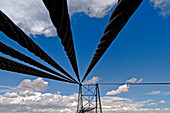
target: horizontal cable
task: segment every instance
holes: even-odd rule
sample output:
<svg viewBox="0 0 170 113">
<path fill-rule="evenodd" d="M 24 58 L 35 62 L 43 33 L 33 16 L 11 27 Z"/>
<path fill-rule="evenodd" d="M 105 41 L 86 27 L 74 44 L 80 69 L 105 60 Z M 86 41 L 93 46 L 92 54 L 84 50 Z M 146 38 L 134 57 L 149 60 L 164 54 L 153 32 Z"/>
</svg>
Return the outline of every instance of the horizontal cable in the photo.
<svg viewBox="0 0 170 113">
<path fill-rule="evenodd" d="M 48 10 L 52 21 L 57 30 L 57 33 L 59 37 L 61 40 L 62 45 L 64 46 L 64 50 L 65 50 L 70 61 L 74 71 L 76 75 L 79 82 L 80 82 L 79 74 L 78 69 L 77 62 L 76 58 L 74 45 L 70 22 L 68 11 L 67 4 L 67 0 L 43 0 L 44 3 Z"/>
<path fill-rule="evenodd" d="M 36 55 L 36 56 L 40 58 L 58 70 L 64 74 L 71 79 L 77 81 L 73 78 L 61 67 L 48 55 L 35 43 L 34 43 L 32 39 L 27 36 L 24 32 L 11 21 L 0 9 L 0 31 L 1 31 L 7 36 L 13 40 L 19 43 L 20 45 Z"/>
<path fill-rule="evenodd" d="M 131 16 L 136 10 L 139 6 L 143 0 L 119 0 L 119 1 L 111 16 L 109 23 L 106 28 L 98 46 L 93 57 L 89 66 L 83 78 L 82 83 L 88 75 L 100 59 L 111 44 L 115 38 L 116 38 L 118 34 L 125 25 Z"/>
<path fill-rule="evenodd" d="M 16 59 L 23 61 L 39 68 L 52 73 L 61 77 L 68 80 L 69 81 L 73 81 L 71 80 L 66 77 L 62 75 L 57 72 L 56 72 L 49 68 L 43 65 L 38 62 L 27 56 L 12 48 L 8 46 L 1 42 L 0 43 L 0 52 L 5 53 L 3 54 L 9 55 L 14 58 L 18 58 Z"/>
<path fill-rule="evenodd" d="M 124 84 L 131 85 L 170 85 L 170 83 L 157 83 L 151 82 L 149 83 L 103 83 L 89 84 L 82 84 L 85 85 L 92 85 L 92 86 L 97 84 L 102 85 L 126 85 Z"/>
<path fill-rule="evenodd" d="M 98 83 L 101 85 L 125 85 L 123 84 L 132 85 L 170 85 L 170 83 Z"/>
<path fill-rule="evenodd" d="M 57 77 L 47 73 L 33 68 L 17 62 L 11 60 L 3 57 L 1 55 L 0 57 L 0 69 L 10 71 L 19 73 L 26 74 L 34 76 L 46 78 L 54 80 L 63 81 L 61 82 L 76 83 L 74 82 L 73 82 Z"/>
</svg>

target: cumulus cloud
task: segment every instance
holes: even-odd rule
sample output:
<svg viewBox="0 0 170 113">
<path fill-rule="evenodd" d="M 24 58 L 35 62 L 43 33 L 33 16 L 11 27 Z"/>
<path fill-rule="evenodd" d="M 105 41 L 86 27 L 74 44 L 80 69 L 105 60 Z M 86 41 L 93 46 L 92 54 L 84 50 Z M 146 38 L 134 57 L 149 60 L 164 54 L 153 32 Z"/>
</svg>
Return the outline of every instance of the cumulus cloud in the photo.
<svg viewBox="0 0 170 113">
<path fill-rule="evenodd" d="M 133 77 L 132 79 L 126 81 L 130 83 L 135 83 L 137 80 L 138 79 Z"/>
<path fill-rule="evenodd" d="M 77 101 L 77 95 L 79 94 L 65 95 L 61 95 L 59 91 L 58 90 L 57 94 L 53 93 L 43 93 L 40 91 L 44 91 L 48 86 L 48 82 L 45 81 L 39 78 L 32 81 L 27 79 L 22 81 L 16 88 L 19 91 L 13 92 L 6 92 L 5 94 L 1 95 L 0 96 L 0 112 L 3 113 L 54 113 L 73 113 L 76 111 Z M 159 108 L 153 109 L 147 109 L 141 108 L 153 103 L 153 100 L 139 101 L 134 101 L 134 99 L 125 98 L 119 97 L 103 96 L 105 97 L 101 97 L 103 110 L 104 113 L 134 113 L 132 112 L 139 113 L 152 113 L 150 112 L 158 113 L 162 112 L 165 113 L 169 113 L 170 109 L 166 108 L 167 109 L 157 109 Z M 165 103 L 164 99 L 158 103 Z M 32 94 L 29 94 L 25 92 L 32 92 Z M 40 87 L 40 83 L 42 86 L 44 87 Z M 33 89 L 33 85 L 34 87 L 36 89 Z M 24 89 L 25 90 L 20 90 L 20 89 Z"/>
<path fill-rule="evenodd" d="M 6 89 L 2 89 L 1 91 L 0 89 L 0 93 L 9 92 L 11 90 Z"/>
<path fill-rule="evenodd" d="M 165 17 L 169 16 L 170 14 L 170 0 L 150 0 L 151 4 L 152 2 L 155 9 L 160 9 L 160 13 L 159 14 Z"/>
<path fill-rule="evenodd" d="M 167 103 L 166 102 L 165 100 L 162 100 L 158 103 L 163 104 Z"/>
<path fill-rule="evenodd" d="M 61 92 L 59 91 L 57 91 L 57 94 L 61 94 Z"/>
<path fill-rule="evenodd" d="M 133 78 L 135 77 L 131 78 L 131 79 L 126 81 L 126 82 L 131 83 L 139 83 L 143 81 L 143 79 L 139 79 L 137 82 L 137 78 Z"/>
<path fill-rule="evenodd" d="M 89 16 L 90 17 L 94 17 L 101 18 L 108 14 L 108 13 L 115 4 L 116 6 L 116 4 L 118 0 L 68 0 L 70 14 L 72 14 L 82 12 Z"/>
<path fill-rule="evenodd" d="M 149 93 L 146 94 L 153 95 L 159 95 L 157 94 L 166 96 L 170 95 L 170 91 L 153 91 Z"/>
<path fill-rule="evenodd" d="M 75 110 L 77 103 L 77 94 L 69 95 L 70 96 L 60 95 L 60 93 L 58 90 L 57 94 L 47 93 L 42 93 L 48 86 L 48 82 L 44 81 L 42 78 L 38 78 L 36 79 L 32 81 L 28 79 L 24 80 L 16 87 L 17 91 L 15 92 L 6 92 L 5 94 L 1 95 L 0 96 L 0 106 L 2 106 L 8 108 L 13 106 L 15 108 L 10 108 L 14 111 L 16 110 L 18 113 L 19 108 L 24 107 L 25 107 L 24 112 L 28 110 L 27 108 L 33 107 L 34 108 L 39 108 L 40 111 L 46 110 L 50 113 L 51 110 L 54 111 L 51 109 L 48 109 L 54 107 L 62 109 L 57 111 L 63 113 L 67 113 L 70 111 Z M 47 109 L 40 109 L 42 108 L 49 108 Z M 2 111 L 1 107 L 0 107 L 0 111 Z"/>
<path fill-rule="evenodd" d="M 45 35 L 46 37 L 55 36 L 57 35 L 55 27 L 53 26 L 49 16 L 48 12 L 43 3 L 42 0 L 1 0 L 0 5 L 0 10 L 2 10 L 9 18 L 13 20 L 15 24 L 16 24 L 28 35 Z M 68 1 L 69 13 L 70 15 L 74 15 L 76 13 L 83 13 L 89 16 L 90 17 L 101 18 L 109 14 L 109 11 L 116 5 L 118 0 L 66 0 Z M 168 0 L 150 0 L 150 1 L 156 9 L 161 9 L 160 14 L 164 16 L 169 16 L 170 14 L 170 1 Z"/>
<path fill-rule="evenodd" d="M 93 77 L 93 78 L 84 82 L 83 84 L 92 84 L 97 82 L 100 81 L 99 77 Z"/>
<path fill-rule="evenodd" d="M 0 10 L 1 10 L 16 24 L 24 31 L 28 34 L 27 35 L 33 34 L 34 35 L 41 35 L 43 34 L 47 36 L 47 37 L 52 36 L 56 36 L 56 31 L 52 24 L 52 23 L 50 20 L 49 15 L 42 1 L 40 0 L 1 0 L 0 5 Z"/>
<path fill-rule="evenodd" d="M 45 35 L 46 37 L 55 36 L 57 35 L 55 27 L 53 26 L 49 16 L 48 12 L 43 3 L 42 0 L 1 0 L 0 5 L 0 10 L 2 10 L 5 14 L 9 16 L 9 18 L 13 20 L 15 24 L 16 24 L 28 35 Z M 109 14 L 109 11 L 116 5 L 118 0 L 66 0 L 68 1 L 69 13 L 70 15 L 74 15 L 76 13 L 83 13 L 89 16 L 90 17 L 101 18 Z M 164 16 L 169 16 L 170 14 L 170 1 L 168 0 L 150 0 L 150 1 L 156 9 L 161 9 L 160 14 Z"/>
<path fill-rule="evenodd" d="M 115 95 L 120 94 L 126 92 L 128 92 L 130 87 L 130 85 L 124 84 L 126 85 L 119 86 L 117 90 L 113 90 L 106 93 L 106 95 Z M 139 83 L 143 81 L 143 79 L 139 79 L 138 81 L 138 79 L 133 77 L 133 78 L 130 79 L 125 82 L 132 83 Z"/>
<path fill-rule="evenodd" d="M 148 106 L 156 106 L 158 104 L 156 103 L 152 103 L 148 104 Z"/>
<path fill-rule="evenodd" d="M 48 82 L 44 81 L 42 78 L 38 78 L 32 81 L 28 79 L 23 80 L 18 86 L 17 89 L 22 90 L 26 91 L 24 90 L 30 90 L 28 91 L 32 90 L 30 91 L 42 92 L 48 88 Z"/>
<path fill-rule="evenodd" d="M 4 95 L 4 97 L 9 98 L 14 98 L 18 97 L 18 94 L 14 92 L 10 93 L 11 92 L 6 92 Z"/>
<path fill-rule="evenodd" d="M 128 91 L 130 87 L 126 84 L 121 86 L 116 90 L 113 90 L 106 93 L 106 95 L 115 95 L 119 94 L 123 92 L 128 92 Z"/>
<path fill-rule="evenodd" d="M 170 109 L 167 108 L 165 109 L 154 108 L 156 109 L 141 108 L 144 107 L 153 106 L 157 104 L 153 102 L 155 100 L 148 99 L 150 100 L 140 101 L 135 102 L 133 99 L 125 98 L 117 97 L 113 97 L 105 96 L 107 97 L 102 97 L 102 105 L 104 113 L 114 113 L 112 112 L 117 113 L 168 113 L 168 112 Z"/>
<path fill-rule="evenodd" d="M 8 86 L 6 86 L 0 85 L 0 88 L 11 89 L 15 89 L 15 88 Z"/>
<path fill-rule="evenodd" d="M 44 81 L 42 78 L 38 78 L 32 81 L 28 79 L 23 80 L 17 87 L 18 92 L 20 96 L 32 96 L 38 94 L 40 94 L 36 92 L 41 92 L 45 91 L 48 87 L 48 82 Z"/>
<path fill-rule="evenodd" d="M 153 91 L 147 94 L 151 95 L 156 95 L 161 93 L 161 91 Z"/>
<path fill-rule="evenodd" d="M 141 101 L 138 103 L 145 104 L 149 103 L 155 100 L 149 99 L 149 100 Z"/>
<path fill-rule="evenodd" d="M 167 109 L 161 109 L 157 108 L 153 109 L 149 109 L 145 108 L 146 109 L 139 109 L 125 110 L 120 110 L 122 111 L 116 110 L 105 110 L 105 113 L 114 113 L 112 112 L 117 113 L 169 113 L 170 111 L 170 109 L 165 108 Z"/>
<path fill-rule="evenodd" d="M 0 93 L 2 93 L 12 91 L 16 91 L 16 88 L 13 87 L 0 85 Z"/>
<path fill-rule="evenodd" d="M 47 10 L 42 1 L 43 0 L 1 0 L 0 5 L 0 10 L 2 10 L 9 18 L 13 20 L 15 24 L 16 24 L 28 35 L 32 34 L 33 35 L 41 35 L 43 34 L 48 37 L 52 36 L 56 36 L 56 30 L 51 21 Z M 94 17 L 101 18 L 108 14 L 108 13 L 113 6 L 117 3 L 117 0 L 68 0 L 69 12 L 72 16 L 74 13 L 78 13 L 82 12 L 91 17 Z"/>
<path fill-rule="evenodd" d="M 139 79 L 136 83 L 139 83 L 143 81 L 143 79 Z"/>
</svg>

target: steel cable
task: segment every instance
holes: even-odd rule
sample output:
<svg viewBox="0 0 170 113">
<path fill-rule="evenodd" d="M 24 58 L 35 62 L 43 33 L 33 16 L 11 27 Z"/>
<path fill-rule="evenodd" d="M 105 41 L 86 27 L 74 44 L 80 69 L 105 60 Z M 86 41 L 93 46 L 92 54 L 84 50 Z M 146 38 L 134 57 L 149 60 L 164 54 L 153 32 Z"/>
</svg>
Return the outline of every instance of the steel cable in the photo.
<svg viewBox="0 0 170 113">
<path fill-rule="evenodd" d="M 74 82 L 73 82 L 57 77 L 47 73 L 33 68 L 17 62 L 10 60 L 1 56 L 0 57 L 0 69 L 14 72 L 26 74 L 34 76 L 46 78 L 60 81 L 65 82 L 72 83 L 76 83 Z"/>
<path fill-rule="evenodd" d="M 62 45 L 64 46 L 64 50 L 65 50 L 70 61 L 74 71 L 79 81 L 80 81 L 78 69 L 74 46 L 72 33 L 71 28 L 70 21 L 68 13 L 67 5 L 67 1 L 65 0 L 43 0 L 44 3 L 48 10 L 52 21 L 57 30 L 58 35 L 61 40 Z"/>
<path fill-rule="evenodd" d="M 125 85 L 123 84 L 132 85 L 170 85 L 170 83 L 98 83 L 101 85 Z"/>
<path fill-rule="evenodd" d="M 0 31 L 1 31 L 7 36 L 13 40 L 19 43 L 20 45 L 36 55 L 36 56 L 40 58 L 58 70 L 64 74 L 71 79 L 75 81 L 77 81 L 73 78 L 61 67 L 49 56 L 35 43 L 34 43 L 32 39 L 27 36 L 24 32 L 11 21 L 0 9 Z"/>
<path fill-rule="evenodd" d="M 23 61 L 39 68 L 52 73 L 61 77 L 68 80 L 68 81 L 72 81 L 73 83 L 73 81 L 64 76 L 57 72 L 56 72 L 49 68 L 36 61 L 31 58 L 27 56 L 12 48 L 8 46 L 1 42 L 0 43 L 0 52 L 5 53 L 3 54 L 9 55 L 14 58 L 18 58 L 16 59 Z M 76 82 L 75 80 L 74 82 Z"/>
<path fill-rule="evenodd" d="M 103 83 L 89 84 L 82 84 L 84 85 L 88 85 L 86 86 L 91 85 L 92 86 L 97 84 L 102 85 L 126 85 L 124 84 L 131 85 L 170 85 L 170 83 L 164 82 L 160 83 L 160 82 L 153 83 L 155 82 L 151 82 L 149 83 Z"/>
<path fill-rule="evenodd" d="M 119 0 L 119 1 L 111 16 L 109 23 L 106 28 L 98 46 L 93 57 L 87 70 L 83 78 L 82 83 L 88 75 L 100 59 L 105 52 L 116 37 L 121 30 L 125 25 L 131 16 L 139 6 L 142 2 L 144 0 Z"/>
</svg>

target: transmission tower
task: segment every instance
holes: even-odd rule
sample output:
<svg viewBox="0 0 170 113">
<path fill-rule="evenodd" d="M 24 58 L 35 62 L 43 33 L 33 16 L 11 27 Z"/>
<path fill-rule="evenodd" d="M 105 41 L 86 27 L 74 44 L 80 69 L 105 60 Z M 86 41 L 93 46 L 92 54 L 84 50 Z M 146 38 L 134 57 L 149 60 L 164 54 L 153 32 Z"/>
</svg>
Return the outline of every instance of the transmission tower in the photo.
<svg viewBox="0 0 170 113">
<path fill-rule="evenodd" d="M 102 113 L 102 107 L 100 98 L 99 85 L 97 84 L 79 84 L 79 89 L 78 100 L 77 109 L 77 113 L 88 113 L 86 112 L 93 113 Z"/>
</svg>

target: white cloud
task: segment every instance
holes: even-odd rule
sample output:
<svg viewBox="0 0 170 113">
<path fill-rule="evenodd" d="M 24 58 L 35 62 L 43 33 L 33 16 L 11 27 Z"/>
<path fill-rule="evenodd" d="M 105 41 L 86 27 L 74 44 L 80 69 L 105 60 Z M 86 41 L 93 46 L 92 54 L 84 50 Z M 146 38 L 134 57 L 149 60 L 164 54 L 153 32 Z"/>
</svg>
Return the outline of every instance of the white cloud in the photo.
<svg viewBox="0 0 170 113">
<path fill-rule="evenodd" d="M 10 92 L 9 91 L 11 90 L 5 89 L 1 90 L 0 89 L 0 93 Z"/>
<path fill-rule="evenodd" d="M 83 84 L 92 84 L 97 82 L 100 81 L 99 77 L 93 77 L 93 78 L 84 82 Z"/>
<path fill-rule="evenodd" d="M 31 91 L 29 90 L 33 91 L 42 92 L 48 88 L 48 82 L 44 81 L 42 78 L 38 78 L 32 81 L 28 79 L 23 80 L 18 86 L 17 88 L 18 90 L 22 90 L 27 91 L 25 90 Z"/>
<path fill-rule="evenodd" d="M 170 0 L 150 0 L 151 3 L 153 3 L 155 9 L 160 9 L 161 11 L 160 10 L 160 15 L 164 16 L 165 17 L 169 16 L 170 14 Z"/>
<path fill-rule="evenodd" d="M 40 91 L 44 91 L 48 86 L 48 82 L 42 80 L 42 79 L 39 78 L 32 81 L 27 79 L 21 82 L 19 86 L 17 88 L 18 92 L 6 92 L 5 94 L 1 95 L 0 96 L 0 112 L 3 113 L 54 113 L 73 113 L 76 111 L 77 101 L 77 95 L 79 94 L 74 94 L 66 96 L 65 95 L 61 95 L 59 91 L 55 94 L 49 93 L 43 93 Z M 101 97 L 103 110 L 104 113 L 134 113 L 132 112 L 139 113 L 152 113 L 150 112 L 159 113 L 169 113 L 170 109 L 166 108 L 167 109 L 158 109 L 160 108 L 152 109 L 147 109 L 141 108 L 153 103 L 153 100 L 139 101 L 136 102 L 132 99 L 119 97 L 103 96 L 105 97 Z M 38 84 L 45 85 L 43 88 Z M 22 95 L 20 89 L 26 89 L 22 91 Z M 29 94 L 25 92 L 32 92 L 32 94 Z M 164 103 L 163 99 L 160 103 Z M 34 90 L 32 86 L 36 87 L 35 88 Z M 27 85 L 31 84 L 30 85 L 30 86 Z"/>
<path fill-rule="evenodd" d="M 16 91 L 16 88 L 8 86 L 0 85 L 0 93 L 3 93 L 11 91 Z"/>
<path fill-rule="evenodd" d="M 143 79 L 139 79 L 136 83 L 139 83 L 143 81 Z"/>
<path fill-rule="evenodd" d="M 128 92 L 130 87 L 131 86 L 126 84 L 124 85 L 123 85 L 119 87 L 118 88 L 117 90 L 113 90 L 106 93 L 106 95 L 116 95 L 124 92 Z M 143 81 L 143 79 L 139 79 L 138 81 L 138 79 L 133 77 L 133 78 L 130 79 L 125 82 L 132 83 L 139 83 Z"/>
<path fill-rule="evenodd" d="M 9 86 L 6 86 L 0 85 L 0 88 L 11 89 L 17 89 Z"/>
<path fill-rule="evenodd" d="M 48 82 L 44 81 L 42 78 L 38 78 L 32 81 L 28 79 L 23 80 L 17 87 L 18 93 L 20 96 L 33 96 L 37 94 L 39 93 L 37 92 L 42 92 L 46 90 L 48 87 Z"/>
<path fill-rule="evenodd" d="M 14 92 L 11 93 L 7 92 L 4 94 L 4 97 L 10 98 L 14 98 L 18 97 L 18 94 Z"/>
<path fill-rule="evenodd" d="M 152 103 L 148 104 L 148 106 L 156 106 L 158 104 L 156 103 Z"/>
<path fill-rule="evenodd" d="M 141 101 L 138 103 L 145 104 L 149 103 L 153 101 L 154 100 L 150 99 L 145 101 Z"/>
<path fill-rule="evenodd" d="M 72 14 L 82 12 L 89 16 L 90 17 L 94 17 L 101 18 L 108 14 L 108 13 L 115 4 L 116 6 L 117 0 L 68 0 L 70 14 Z"/>
<path fill-rule="evenodd" d="M 47 10 L 42 1 L 43 0 L 1 0 L 0 5 L 0 10 L 2 10 L 5 14 L 9 16 L 9 18 L 13 20 L 15 24 L 16 24 L 28 35 L 32 34 L 33 35 L 41 35 L 43 34 L 48 37 L 52 36 L 56 36 L 56 30 L 51 21 Z M 69 4 L 69 13 L 73 15 L 75 13 L 83 12 L 84 13 L 91 17 L 94 17 L 101 18 L 108 14 L 108 13 L 113 6 L 117 3 L 117 0 L 68 0 Z"/>
<path fill-rule="evenodd" d="M 161 91 L 153 91 L 147 94 L 151 95 L 156 95 L 161 93 Z"/>
<path fill-rule="evenodd" d="M 137 80 L 138 79 L 133 77 L 132 79 L 126 81 L 130 83 L 135 83 Z"/>
<path fill-rule="evenodd" d="M 9 18 L 13 20 L 15 24 L 17 24 L 21 29 L 27 33 L 27 35 L 33 34 L 34 35 L 39 35 L 43 34 L 47 36 L 56 36 L 56 31 L 51 22 L 47 11 L 42 1 L 40 0 L 1 0 L 0 5 L 0 10 L 2 10 L 5 14 L 9 16 Z"/>
<path fill-rule="evenodd" d="M 168 113 L 169 110 L 170 112 L 170 109 L 161 109 L 157 108 L 153 109 L 143 108 L 141 107 L 147 107 L 148 105 L 150 106 L 154 106 L 157 104 L 152 102 L 154 100 L 150 100 L 150 99 L 145 101 L 141 101 L 135 102 L 134 100 L 126 98 L 114 97 L 102 97 L 102 104 L 104 113 L 114 113 L 112 112 L 117 113 Z"/>
<path fill-rule="evenodd" d="M 126 84 L 124 85 L 123 85 L 119 87 L 118 88 L 117 90 L 113 90 L 106 93 L 106 95 L 116 95 L 124 92 L 128 92 L 130 87 L 131 86 Z M 134 78 L 134 77 L 130 79 L 125 82 L 132 83 L 139 83 L 143 81 L 143 79 L 136 80 L 138 79 L 136 78 Z"/>
<path fill-rule="evenodd" d="M 57 94 L 61 94 L 61 92 L 59 91 L 57 91 Z"/>
<path fill-rule="evenodd" d="M 0 5 L 0 10 L 1 10 L 13 20 L 15 24 L 16 24 L 28 35 L 32 34 L 33 35 L 41 35 L 43 34 L 48 37 L 52 36 L 56 36 L 56 30 L 54 26 L 52 24 L 51 20 L 50 20 L 48 12 L 43 3 L 42 0 L 1 0 Z M 68 1 L 69 13 L 72 15 L 76 13 L 84 13 L 90 17 L 102 18 L 103 17 L 106 15 L 108 15 L 110 10 L 115 6 L 118 0 L 66 0 Z M 150 0 L 154 5 L 155 9 L 159 8 L 161 10 L 160 14 L 164 16 L 169 16 L 170 14 L 170 0 Z"/>
<path fill-rule="evenodd" d="M 157 108 L 153 109 L 149 109 L 145 108 L 147 109 L 140 109 L 126 110 L 120 110 L 122 111 L 118 110 L 105 110 L 105 112 L 103 113 L 114 113 L 112 112 L 117 113 L 169 113 L 170 111 L 170 109 L 161 109 Z"/>
<path fill-rule="evenodd" d="M 170 95 L 170 91 L 153 91 L 149 93 L 146 94 L 153 95 L 157 95 L 157 94 L 166 96 Z"/>
<path fill-rule="evenodd" d="M 131 78 L 131 79 L 126 81 L 126 82 L 131 83 L 139 83 L 143 81 L 143 79 L 139 79 L 137 82 L 137 78 L 133 78 L 135 77 Z"/>
<path fill-rule="evenodd" d="M 106 95 L 115 95 L 119 94 L 123 92 L 128 92 L 128 89 L 131 87 L 126 84 L 121 86 L 116 90 L 113 90 L 106 93 Z"/>
<path fill-rule="evenodd" d="M 135 83 L 137 79 L 138 78 L 134 78 L 134 76 L 132 79 L 125 81 L 131 83 Z"/>
<path fill-rule="evenodd" d="M 5 94 L 1 95 L 0 96 L 0 106 L 1 106 L 6 107 L 7 111 L 12 112 L 19 112 L 23 106 L 24 110 L 24 112 L 28 110 L 31 113 L 32 108 L 34 108 L 35 111 L 33 112 L 49 112 L 49 113 L 58 111 L 60 113 L 68 113 L 74 110 L 74 112 L 77 104 L 77 94 L 70 95 L 68 96 L 62 95 L 61 96 L 59 91 L 57 91 L 57 94 L 47 93 L 42 93 L 48 86 L 48 82 L 44 81 L 42 78 L 38 78 L 32 81 L 28 79 L 23 80 L 17 87 L 17 91 L 15 92 L 6 92 Z M 60 110 L 58 110 L 50 109 L 53 107 L 60 108 Z M 13 111 L 8 111 L 10 110 L 9 107 L 13 107 L 10 109 Z M 2 108 L 0 107 L 0 111 L 2 111 Z M 42 109 L 42 107 L 45 108 L 47 109 Z M 31 109 L 27 109 L 27 108 L 31 108 Z"/>
<path fill-rule="evenodd" d="M 158 103 L 163 104 L 167 103 L 166 102 L 165 100 L 162 100 Z"/>
</svg>

